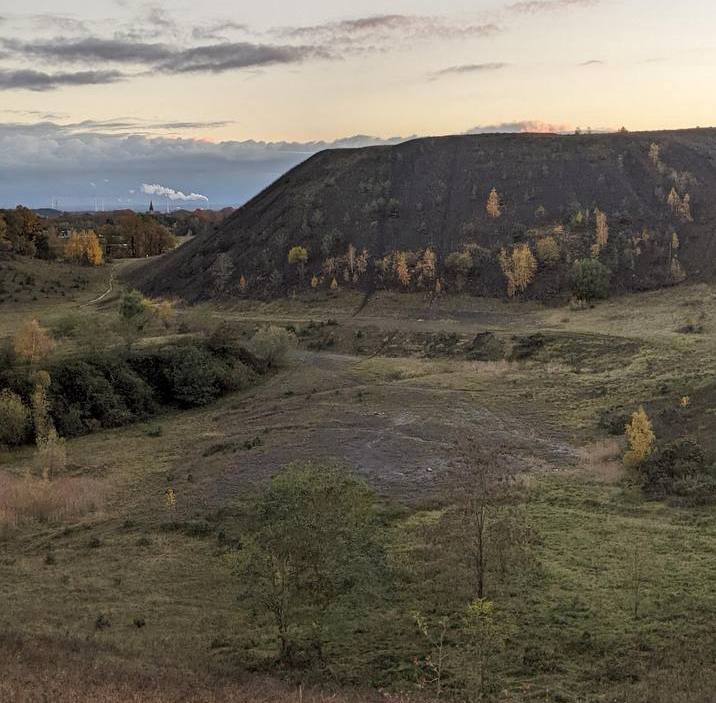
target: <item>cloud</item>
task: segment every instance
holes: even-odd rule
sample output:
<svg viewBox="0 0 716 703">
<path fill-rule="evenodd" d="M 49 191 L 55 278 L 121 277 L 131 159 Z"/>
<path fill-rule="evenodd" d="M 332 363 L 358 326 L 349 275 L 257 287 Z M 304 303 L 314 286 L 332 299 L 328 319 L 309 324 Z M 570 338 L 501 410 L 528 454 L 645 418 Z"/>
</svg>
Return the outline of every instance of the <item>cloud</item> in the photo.
<svg viewBox="0 0 716 703">
<path fill-rule="evenodd" d="M 222 128 L 236 123 L 232 120 L 194 121 L 150 121 L 127 118 L 119 118 L 108 120 L 84 120 L 80 122 L 63 124 L 62 128 L 66 131 L 87 132 L 102 134 L 108 133 L 115 134 L 143 134 L 155 131 L 171 132 L 176 131 Z M 49 120 L 53 117 L 44 117 Z"/>
<path fill-rule="evenodd" d="M 208 72 L 217 73 L 238 69 L 264 66 L 274 64 L 298 63 L 309 57 L 321 56 L 326 57 L 326 53 L 310 46 L 281 46 L 240 42 L 236 42 L 196 47 L 176 53 L 158 66 L 159 70 L 172 73 Z"/>
<path fill-rule="evenodd" d="M 96 85 L 116 82 L 124 78 L 123 74 L 116 71 L 93 71 L 48 73 L 34 70 L 0 70 L 0 90 L 7 90 L 24 89 L 34 91 L 46 91 L 65 86 Z"/>
<path fill-rule="evenodd" d="M 396 35 L 408 38 L 454 38 L 474 36 L 481 37 L 491 36 L 500 32 L 500 27 L 493 23 L 477 24 L 460 24 L 444 17 L 395 14 L 385 14 L 311 25 L 277 28 L 273 32 L 286 37 L 325 41 L 340 44 L 350 44 L 358 41 L 386 39 Z"/>
<path fill-rule="evenodd" d="M 47 41 L 22 42 L 15 40 L 3 40 L 4 47 L 24 56 L 37 57 L 47 61 L 85 62 L 106 61 L 120 63 L 145 64 L 166 60 L 177 52 L 166 44 L 141 42 L 118 39 L 104 39 L 96 37 L 74 40 L 56 39 Z"/>
<path fill-rule="evenodd" d="M 574 128 L 565 124 L 560 124 L 548 123 L 536 120 L 524 120 L 526 121 L 505 122 L 496 124 L 476 126 L 464 133 L 467 134 L 504 133 L 555 133 L 559 134 L 573 132 Z"/>
<path fill-rule="evenodd" d="M 231 21 L 225 21 L 221 22 L 217 22 L 203 26 L 194 26 L 191 33 L 193 39 L 198 40 L 225 40 L 226 33 L 237 32 L 249 32 L 249 27 L 245 24 L 238 23 Z"/>
<path fill-rule="evenodd" d="M 603 65 L 606 63 L 602 60 L 592 59 L 593 60 L 589 60 L 579 63 L 578 66 L 583 67 L 585 67 L 597 65 Z"/>
<path fill-rule="evenodd" d="M 437 78 L 449 75 L 456 75 L 487 72 L 497 71 L 510 65 L 503 62 L 488 62 L 486 63 L 458 65 L 449 67 L 438 71 L 432 74 L 433 78 Z"/>
<path fill-rule="evenodd" d="M 522 0 L 507 6 L 507 9 L 517 13 L 528 14 L 537 14 L 547 12 L 552 12 L 575 7 L 587 7 L 597 5 L 601 0 Z"/>
<path fill-rule="evenodd" d="M 298 63 L 309 57 L 328 57 L 327 52 L 311 46 L 259 44 L 247 42 L 224 42 L 183 49 L 176 49 L 166 44 L 124 39 L 107 39 L 93 37 L 72 40 L 58 39 L 46 41 L 22 42 L 15 40 L 2 40 L 2 46 L 25 58 L 36 57 L 47 63 L 63 62 L 91 64 L 101 61 L 122 64 L 141 65 L 149 69 L 167 73 L 209 72 L 218 73 L 232 70 L 277 64 Z"/>
<path fill-rule="evenodd" d="M 167 198 L 173 201 L 201 201 L 208 202 L 208 197 L 204 195 L 196 193 L 191 193 L 187 194 L 158 184 L 146 184 L 142 184 L 142 193 L 149 195 L 156 195 Z"/>
</svg>

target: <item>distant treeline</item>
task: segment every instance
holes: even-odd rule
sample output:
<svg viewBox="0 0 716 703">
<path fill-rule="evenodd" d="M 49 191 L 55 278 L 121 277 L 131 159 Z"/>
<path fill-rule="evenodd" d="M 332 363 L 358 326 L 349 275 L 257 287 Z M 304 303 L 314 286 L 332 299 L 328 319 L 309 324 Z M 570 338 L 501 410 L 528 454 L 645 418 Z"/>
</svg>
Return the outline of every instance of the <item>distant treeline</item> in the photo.
<svg viewBox="0 0 716 703">
<path fill-rule="evenodd" d="M 65 259 L 96 266 L 109 258 L 140 258 L 162 254 L 176 246 L 177 238 L 210 232 L 234 211 L 230 209 L 219 211 L 180 211 L 164 214 L 155 212 L 142 214 L 127 210 L 104 213 L 62 213 L 52 217 L 42 217 L 29 208 L 20 206 L 11 210 L 0 210 L 0 255 L 9 253 L 46 259 Z"/>
</svg>

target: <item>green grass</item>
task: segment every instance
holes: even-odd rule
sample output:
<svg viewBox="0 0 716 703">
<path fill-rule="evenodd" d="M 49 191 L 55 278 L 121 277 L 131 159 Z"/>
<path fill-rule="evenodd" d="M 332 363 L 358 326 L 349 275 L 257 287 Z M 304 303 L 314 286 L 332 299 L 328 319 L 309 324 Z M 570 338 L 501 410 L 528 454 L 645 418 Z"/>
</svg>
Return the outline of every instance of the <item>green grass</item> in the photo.
<svg viewBox="0 0 716 703">
<path fill-rule="evenodd" d="M 359 298 L 346 294 L 311 302 L 292 300 L 195 309 L 187 319 L 233 320 L 247 328 L 270 321 L 283 324 L 336 317 L 341 325 L 330 329 L 352 341 L 355 331 L 374 327 L 376 339 L 397 330 L 408 339 L 427 330 L 469 336 L 491 328 L 504 339 L 542 331 L 549 341 L 526 362 L 475 362 L 445 358 L 343 356 L 305 351 L 294 364 L 259 387 L 221 399 L 209 408 L 164 414 L 150 422 L 68 441 L 68 475 L 98 479 L 105 489 L 103 510 L 67 523 L 33 524 L 5 532 L 0 543 L 0 597 L 10 605 L 0 615 L 0 628 L 29 640 L 97 644 L 100 665 L 134 662 L 151 675 L 177 668 L 231 677 L 248 667 L 271 668 L 272 630 L 256 622 L 236 598 L 236 582 L 226 553 L 241 537 L 244 505 L 254 489 L 289 461 L 310 456 L 338 456 L 348 460 L 380 489 L 386 534 L 399 572 L 392 587 L 365 612 L 335 612 L 327 645 L 333 681 L 414 690 L 413 656 L 426 654 L 409 615 L 412 610 L 435 611 L 435 598 L 453 575 L 436 573 L 437 562 L 416 566 L 416 554 L 427 556 L 425 527 L 435 516 L 431 478 L 451 456 L 452 432 L 472 432 L 494 451 L 507 452 L 518 468 L 533 467 L 527 513 L 538 537 L 534 546 L 535 563 L 494 595 L 509 642 L 494 667 L 513 701 L 567 701 L 571 703 L 707 703 L 715 680 L 716 590 L 716 518 L 712 509 L 680 508 L 644 501 L 637 490 L 606 480 L 592 480 L 573 449 L 606 434 L 597 424 L 603 411 L 645 404 L 662 434 L 695 433 L 711 451 L 716 433 L 713 375 L 716 371 L 711 319 L 716 303 L 711 287 L 697 286 L 621 298 L 580 312 L 465 298 L 445 299 L 429 318 L 422 297 L 380 293 L 360 317 L 350 318 Z M 1 316 L 1 336 L 32 315 L 48 324 L 70 311 L 97 317 L 92 326 L 107 324 L 116 313 L 112 304 L 79 310 L 78 301 L 56 299 L 13 304 Z M 32 461 L 31 447 L 0 455 L 1 471 L 20 476 Z M 636 549 L 643 572 L 638 619 L 634 619 L 629 563 Z M 706 311 L 704 334 L 686 336 L 675 331 L 692 309 Z M 107 270 L 83 294 L 85 300 L 103 292 Z M 177 492 L 177 511 L 169 511 L 163 497 L 169 485 Z M 78 341 L 70 339 L 56 353 L 75 353 Z M 693 398 L 688 410 L 675 410 L 682 395 Z M 258 435 L 262 444 L 248 450 L 241 447 Z M 455 588 L 442 596 L 454 607 Z M 96 629 L 100 614 L 112 627 Z M 544 447 L 565 448 L 563 455 Z"/>
</svg>

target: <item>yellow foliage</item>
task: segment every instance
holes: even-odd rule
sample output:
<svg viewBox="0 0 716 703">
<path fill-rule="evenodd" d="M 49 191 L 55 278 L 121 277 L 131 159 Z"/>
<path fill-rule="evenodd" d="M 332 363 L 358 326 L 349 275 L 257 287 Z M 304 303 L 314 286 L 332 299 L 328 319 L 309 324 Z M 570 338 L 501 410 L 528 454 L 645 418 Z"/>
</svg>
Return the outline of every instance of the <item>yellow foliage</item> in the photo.
<svg viewBox="0 0 716 703">
<path fill-rule="evenodd" d="M 99 266 L 104 262 L 102 248 L 96 233 L 90 229 L 85 231 L 72 232 L 65 247 L 64 255 L 68 259 L 75 262 L 93 266 Z"/>
<path fill-rule="evenodd" d="M 18 356 L 32 363 L 48 355 L 54 348 L 55 344 L 48 330 L 42 327 L 36 319 L 32 319 L 25 323 L 16 334 L 13 340 L 13 347 Z"/>
<path fill-rule="evenodd" d="M 317 288 L 319 284 L 319 280 L 317 276 L 315 275 L 314 274 L 310 282 L 311 288 L 315 289 Z"/>
<path fill-rule="evenodd" d="M 509 254 L 505 248 L 500 251 L 499 259 L 501 268 L 507 280 L 507 292 L 509 297 L 513 297 L 519 293 L 524 291 L 527 287 L 534 279 L 537 268 L 537 262 L 528 244 L 517 245 Z"/>
<path fill-rule="evenodd" d="M 407 255 L 403 252 L 397 253 L 395 269 L 398 279 L 404 287 L 408 287 L 411 281 L 411 277 L 407 262 Z"/>
<path fill-rule="evenodd" d="M 288 256 L 288 260 L 289 264 L 293 264 L 298 265 L 305 264 L 308 258 L 308 252 L 306 248 L 299 246 L 295 246 L 290 249 Z"/>
<path fill-rule="evenodd" d="M 338 285 L 337 279 L 334 277 L 333 278 L 330 286 L 331 290 L 337 290 L 339 286 Z"/>
<path fill-rule="evenodd" d="M 655 435 L 652 428 L 652 424 L 648 416 L 643 407 L 640 407 L 639 410 L 635 411 L 625 429 L 629 446 L 629 450 L 626 453 L 624 459 L 625 464 L 630 467 L 639 467 L 652 453 L 655 441 Z"/>
<path fill-rule="evenodd" d="M 435 253 L 431 248 L 427 248 L 424 253 L 420 263 L 421 270 L 424 277 L 430 280 L 434 279 L 437 271 L 437 257 Z"/>
<path fill-rule="evenodd" d="M 175 491 L 170 486 L 165 493 L 165 502 L 168 509 L 172 511 L 176 509 L 176 505 L 177 501 Z"/>
<path fill-rule="evenodd" d="M 501 202 L 500 196 L 495 188 L 493 188 L 490 193 L 487 201 L 486 208 L 487 213 L 490 218 L 495 219 L 500 217 L 502 213 Z"/>
<path fill-rule="evenodd" d="M 596 228 L 596 238 L 595 243 L 592 248 L 592 255 L 596 257 L 608 243 L 609 230 L 606 213 L 601 212 L 598 208 L 595 210 Z"/>
<path fill-rule="evenodd" d="M 680 407 L 685 408 L 689 407 L 691 403 L 690 397 L 688 396 L 683 396 L 680 400 Z"/>
</svg>

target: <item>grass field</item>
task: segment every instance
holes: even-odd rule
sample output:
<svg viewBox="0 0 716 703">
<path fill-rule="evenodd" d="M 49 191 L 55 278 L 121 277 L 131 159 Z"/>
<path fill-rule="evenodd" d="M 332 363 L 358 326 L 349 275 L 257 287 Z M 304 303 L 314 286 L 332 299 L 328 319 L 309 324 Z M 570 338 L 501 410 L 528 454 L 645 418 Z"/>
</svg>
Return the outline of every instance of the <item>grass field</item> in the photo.
<svg viewBox="0 0 716 703">
<path fill-rule="evenodd" d="M 414 660 L 426 653 L 410 614 L 417 609 L 435 618 L 460 589 L 446 587 L 438 556 L 430 552 L 418 569 L 415 555 L 424 553 L 426 528 L 435 518 L 457 435 L 469 434 L 527 478 L 529 490 L 524 509 L 535 536 L 531 564 L 493 592 L 505 647 L 496 647 L 494 696 L 497 700 L 648 703 L 711 702 L 716 678 L 716 517 L 712 507 L 680 507 L 645 500 L 623 474 L 620 435 L 609 435 L 604 419 L 645 405 L 654 419 L 657 436 L 675 436 L 688 429 L 713 453 L 716 289 L 702 285 L 616 299 L 583 311 L 453 297 L 432 303 L 419 296 L 379 295 L 354 317 L 360 299 L 351 295 L 181 310 L 176 324 L 227 322 L 243 330 L 270 322 L 301 329 L 314 322 L 288 366 L 255 387 L 196 410 L 170 412 L 145 422 L 68 441 L 67 478 L 95 481 L 99 508 L 70 518 L 5 526 L 0 544 L 0 593 L 7 606 L 0 615 L 1 693 L 15 701 L 321 700 L 319 690 L 310 688 L 300 697 L 295 685 L 301 678 L 342 689 L 345 700 L 386 700 L 379 694 L 351 693 L 358 684 L 401 694 L 432 696 L 432 690 L 417 691 Z M 271 679 L 274 636 L 239 600 L 230 554 L 242 535 L 246 501 L 286 464 L 297 459 L 328 457 L 347 463 L 378 492 L 389 557 L 400 566 L 393 584 L 368 610 L 338 620 L 327 643 L 331 675 L 320 678 L 289 671 Z M 32 315 L 47 323 L 76 311 L 102 326 L 117 314 L 114 296 L 80 309 L 107 288 L 110 273 L 105 267 L 75 301 L 61 296 L 0 306 L 0 336 L 11 334 Z M 489 331 L 506 351 L 503 359 L 488 361 L 466 358 L 465 344 Z M 0 474 L 20 481 L 33 460 L 30 447 L 0 454 Z M 541 333 L 545 339 L 524 358 L 514 358 L 522 337 Z M 454 342 L 435 347 L 435 335 L 457 335 Z M 164 502 L 168 486 L 176 492 L 175 509 Z M 56 353 L 81 353 L 76 344 Z M 687 409 L 678 405 L 683 395 L 692 399 Z"/>
</svg>

